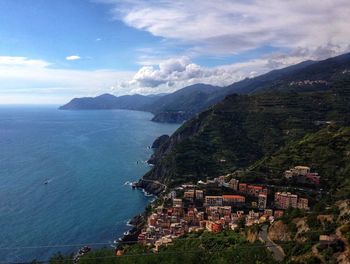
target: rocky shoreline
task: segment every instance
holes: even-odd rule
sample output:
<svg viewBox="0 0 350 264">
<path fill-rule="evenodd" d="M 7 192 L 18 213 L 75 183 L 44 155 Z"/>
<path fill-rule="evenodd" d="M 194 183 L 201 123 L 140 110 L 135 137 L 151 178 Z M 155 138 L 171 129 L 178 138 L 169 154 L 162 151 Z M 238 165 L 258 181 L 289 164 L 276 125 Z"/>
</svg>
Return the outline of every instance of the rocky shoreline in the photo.
<svg viewBox="0 0 350 264">
<path fill-rule="evenodd" d="M 141 179 L 134 185 L 138 188 L 142 189 L 147 193 L 152 194 L 157 196 L 158 195 L 164 191 L 165 187 L 164 185 L 155 181 Z"/>
<path fill-rule="evenodd" d="M 147 220 L 147 214 L 146 207 L 143 213 L 134 216 L 127 224 L 133 227 L 125 233 L 118 241 L 121 242 L 118 246 L 125 244 L 129 244 L 136 243 L 138 236 L 141 232 Z M 138 181 L 133 183 L 132 186 L 133 188 L 142 189 L 146 193 L 151 194 L 157 196 L 165 190 L 166 186 L 156 181 L 148 180 L 142 178 Z M 165 141 L 169 139 L 169 135 L 162 135 L 155 140 L 152 145 L 152 149 L 156 149 L 160 147 Z"/>
<path fill-rule="evenodd" d="M 141 231 L 145 223 L 146 219 L 146 212 L 142 212 L 144 213 L 134 216 L 129 222 L 128 220 L 128 225 L 132 226 L 132 228 L 125 233 L 121 238 L 119 238 L 118 242 L 120 242 L 119 245 L 127 244 L 131 244 L 136 243 L 136 242 Z"/>
</svg>

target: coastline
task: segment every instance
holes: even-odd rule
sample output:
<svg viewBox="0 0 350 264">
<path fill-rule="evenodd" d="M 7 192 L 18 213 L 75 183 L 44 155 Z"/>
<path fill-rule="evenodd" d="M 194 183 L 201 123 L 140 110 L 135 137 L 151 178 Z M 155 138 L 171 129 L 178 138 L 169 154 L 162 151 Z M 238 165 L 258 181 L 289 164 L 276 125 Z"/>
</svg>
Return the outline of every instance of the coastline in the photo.
<svg viewBox="0 0 350 264">
<path fill-rule="evenodd" d="M 136 215 L 129 220 L 126 225 L 130 227 L 132 227 L 124 233 L 116 242 L 116 248 L 117 248 L 123 244 L 135 244 L 137 240 L 138 236 L 141 232 L 143 228 L 147 221 L 148 212 L 149 212 L 148 208 L 151 207 L 154 200 L 153 200 L 148 203 L 144 209 L 140 214 Z M 135 188 L 136 187 L 138 191 L 142 191 L 146 197 L 151 195 L 155 196 L 155 199 L 159 197 L 157 196 L 166 189 L 163 186 L 156 188 L 156 192 L 152 192 L 150 193 L 144 188 L 140 182 L 144 182 L 146 181 L 141 178 L 136 184 Z M 148 184 L 157 185 L 163 185 L 160 183 L 153 182 Z"/>
<path fill-rule="evenodd" d="M 138 238 L 138 237 L 147 221 L 148 212 L 148 208 L 152 206 L 152 204 L 158 197 L 160 193 L 164 192 L 167 188 L 167 186 L 157 181 L 143 179 L 143 175 L 139 180 L 130 184 L 131 189 L 136 189 L 143 192 L 145 196 L 153 196 L 156 198 L 149 202 L 141 213 L 136 215 L 129 220 L 126 225 L 131 227 L 130 229 L 123 233 L 123 235 L 116 240 L 116 249 L 117 249 L 124 244 L 135 244 Z M 153 164 L 149 162 L 153 153 L 147 162 L 150 166 Z M 160 138 L 156 138 L 152 146 L 154 145 L 154 143 Z M 151 148 L 154 149 L 154 147 Z"/>
</svg>

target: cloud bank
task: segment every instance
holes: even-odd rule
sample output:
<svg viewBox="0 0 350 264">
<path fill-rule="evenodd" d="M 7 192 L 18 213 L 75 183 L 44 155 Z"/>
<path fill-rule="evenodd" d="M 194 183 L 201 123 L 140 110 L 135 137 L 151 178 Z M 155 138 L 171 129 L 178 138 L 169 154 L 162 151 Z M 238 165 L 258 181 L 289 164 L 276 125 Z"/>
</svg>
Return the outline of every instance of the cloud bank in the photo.
<svg viewBox="0 0 350 264">
<path fill-rule="evenodd" d="M 321 1 L 317 0 L 299 1 L 261 0 L 238 1 L 226 0 L 209 1 L 197 0 L 190 1 L 182 0 L 177 1 L 167 0 L 158 1 L 118 0 L 119 1 L 109 0 L 108 3 L 114 3 L 114 18 L 122 21 L 132 27 L 149 32 L 154 35 L 168 39 L 174 39 L 193 44 L 191 51 L 196 53 L 215 54 L 234 54 L 246 50 L 254 49 L 266 45 L 293 49 L 304 48 L 314 51 L 322 47 L 327 46 L 335 51 L 348 48 L 350 29 L 350 2 L 346 0 L 329 0 Z"/>
<path fill-rule="evenodd" d="M 131 81 L 122 84 L 120 89 L 130 88 L 132 93 L 142 93 L 167 92 L 171 92 L 186 86 L 197 83 L 204 83 L 221 86 L 226 86 L 246 78 L 251 78 L 269 71 L 286 67 L 293 64 L 299 63 L 306 58 L 303 54 L 296 53 L 296 54 L 289 56 L 278 54 L 228 65 L 219 66 L 210 68 L 204 67 L 194 63 L 187 57 L 182 57 L 169 59 L 155 65 L 149 65 L 141 67 L 139 71 L 134 75 Z"/>
</svg>

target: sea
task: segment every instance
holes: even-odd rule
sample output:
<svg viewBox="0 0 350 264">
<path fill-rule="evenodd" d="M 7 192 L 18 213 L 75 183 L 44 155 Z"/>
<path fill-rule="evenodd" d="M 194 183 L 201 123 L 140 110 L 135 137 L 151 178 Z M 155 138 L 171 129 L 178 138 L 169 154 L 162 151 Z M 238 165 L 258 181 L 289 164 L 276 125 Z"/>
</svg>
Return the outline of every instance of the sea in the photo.
<svg viewBox="0 0 350 264">
<path fill-rule="evenodd" d="M 151 168 L 145 161 L 153 154 L 150 146 L 157 136 L 171 134 L 177 129 L 178 125 L 151 122 L 152 114 L 146 112 L 122 110 L 104 110 L 68 111 L 58 110 L 56 106 L 0 106 L 0 262 L 25 262 L 33 260 L 46 261 L 54 254 L 58 252 L 65 254 L 75 252 L 85 244 L 93 248 L 109 247 L 130 228 L 126 223 L 135 215 L 142 212 L 145 207 L 154 197 L 149 196 L 141 191 L 132 189 L 130 183 L 137 180 Z"/>
</svg>

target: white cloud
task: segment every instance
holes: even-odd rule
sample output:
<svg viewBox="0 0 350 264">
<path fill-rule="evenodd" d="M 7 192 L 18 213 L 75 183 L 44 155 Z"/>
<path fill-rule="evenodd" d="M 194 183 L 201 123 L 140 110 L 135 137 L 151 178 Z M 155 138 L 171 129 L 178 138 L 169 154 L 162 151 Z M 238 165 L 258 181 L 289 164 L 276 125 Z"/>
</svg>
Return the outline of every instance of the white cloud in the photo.
<svg viewBox="0 0 350 264">
<path fill-rule="evenodd" d="M 81 59 L 81 57 L 77 55 L 70 55 L 72 56 L 67 56 L 65 59 L 69 61 L 72 61 Z"/>
<path fill-rule="evenodd" d="M 42 60 L 29 59 L 25 57 L 21 57 L 17 56 L 18 57 L 6 56 L 0 56 L 0 65 L 6 66 L 8 67 L 21 66 L 40 67 L 45 67 L 51 65 L 47 62 Z"/>
<path fill-rule="evenodd" d="M 225 55 L 238 53 L 245 50 L 253 49 L 268 45 L 290 49 L 307 48 L 312 52 L 324 46 L 336 46 L 338 51 L 347 51 L 350 40 L 350 0 L 329 0 L 321 1 L 317 0 L 297 1 L 263 0 L 238 1 L 226 0 L 209 1 L 197 0 L 188 1 L 184 0 L 175 1 L 171 0 L 153 1 L 108 0 L 102 2 L 114 4 L 114 17 L 135 28 L 149 32 L 154 35 L 168 39 L 175 39 L 192 45 L 189 51 L 195 54 L 221 54 Z"/>
<path fill-rule="evenodd" d="M 286 67 L 303 61 L 306 59 L 315 59 L 315 55 L 306 50 L 300 50 L 292 54 L 288 55 L 276 53 L 259 58 L 237 63 L 208 68 L 194 63 L 187 57 L 182 57 L 165 60 L 157 64 L 144 66 L 140 68 L 138 72 L 133 77 L 131 81 L 125 82 L 121 85 L 122 89 L 127 90 L 131 93 L 148 93 L 171 92 L 186 86 L 197 83 L 204 83 L 221 86 L 226 86 L 246 78 L 251 78 L 263 74 L 272 70 Z M 305 53 L 309 54 L 306 57 Z"/>
<path fill-rule="evenodd" d="M 51 63 L 41 60 L 30 59 L 25 57 L 18 57 L 0 56 L 0 103 L 28 103 L 32 102 L 49 104 L 52 103 L 63 103 L 69 100 L 73 97 L 94 96 L 111 91 L 111 86 L 119 87 L 121 83 L 130 80 L 135 72 L 127 72 L 104 69 L 98 70 L 76 70 L 55 68 L 49 67 Z M 118 94 L 126 93 L 126 91 L 117 90 L 113 91 Z"/>
</svg>

